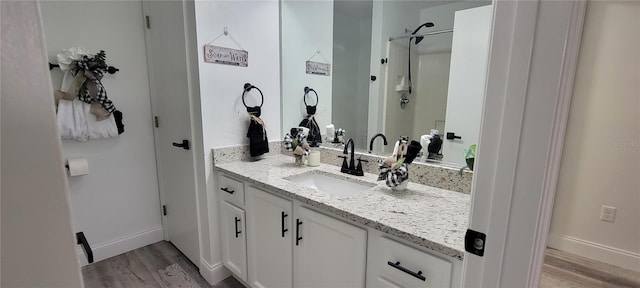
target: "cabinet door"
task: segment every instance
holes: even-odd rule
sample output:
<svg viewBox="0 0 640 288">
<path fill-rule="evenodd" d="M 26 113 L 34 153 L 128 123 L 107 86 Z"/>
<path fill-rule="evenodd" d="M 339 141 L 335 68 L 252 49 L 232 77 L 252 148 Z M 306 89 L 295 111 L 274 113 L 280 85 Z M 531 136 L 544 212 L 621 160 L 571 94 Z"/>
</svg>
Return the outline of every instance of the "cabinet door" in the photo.
<svg viewBox="0 0 640 288">
<path fill-rule="evenodd" d="M 223 260 L 223 264 L 238 277 L 245 281 L 247 280 L 247 258 L 244 210 L 241 209 L 225 201 L 221 201 L 220 208 L 221 233 Z"/>
<path fill-rule="evenodd" d="M 245 194 L 246 200 L 247 226 L 248 232 L 247 239 L 248 249 L 249 283 L 252 287 L 287 288 L 292 287 L 292 260 L 292 234 L 294 230 L 292 226 L 292 202 L 252 187 L 248 186 Z"/>
<path fill-rule="evenodd" d="M 296 216 L 295 223 L 296 229 L 294 237 L 294 287 L 365 287 L 366 239 L 366 230 L 360 228 L 310 210 L 302 207 L 296 207 Z"/>
</svg>

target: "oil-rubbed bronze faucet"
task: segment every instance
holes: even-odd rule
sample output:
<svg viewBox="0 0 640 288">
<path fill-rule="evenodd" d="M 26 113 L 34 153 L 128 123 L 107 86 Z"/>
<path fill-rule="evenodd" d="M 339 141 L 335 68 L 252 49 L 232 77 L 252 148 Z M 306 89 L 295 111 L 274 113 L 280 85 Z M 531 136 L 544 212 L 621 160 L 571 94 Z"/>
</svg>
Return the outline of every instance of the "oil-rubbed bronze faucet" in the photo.
<svg viewBox="0 0 640 288">
<path fill-rule="evenodd" d="M 371 138 L 368 152 L 371 153 L 372 153 L 373 149 L 373 144 L 376 138 L 378 137 L 382 137 L 383 141 L 383 145 L 388 145 L 388 143 L 385 135 L 381 133 L 378 133 Z"/>
<path fill-rule="evenodd" d="M 365 176 L 363 171 L 361 162 L 369 162 L 366 160 L 358 159 L 358 164 L 356 167 L 354 156 L 355 156 L 354 147 L 355 145 L 353 139 L 349 139 L 346 144 L 344 149 L 343 154 L 348 155 L 349 151 L 348 150 L 350 145 L 350 153 L 351 153 L 350 157 L 349 164 L 347 164 L 347 156 L 338 156 L 339 158 L 343 158 L 344 160 L 342 165 L 341 172 L 356 176 Z"/>
</svg>

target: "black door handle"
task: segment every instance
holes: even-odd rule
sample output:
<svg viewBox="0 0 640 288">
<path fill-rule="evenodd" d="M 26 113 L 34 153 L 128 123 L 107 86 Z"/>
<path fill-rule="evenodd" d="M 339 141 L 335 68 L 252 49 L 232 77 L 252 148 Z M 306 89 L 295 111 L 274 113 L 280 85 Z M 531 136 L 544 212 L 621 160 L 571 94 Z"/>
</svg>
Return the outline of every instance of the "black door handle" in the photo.
<svg viewBox="0 0 640 288">
<path fill-rule="evenodd" d="M 240 219 L 237 217 L 235 217 L 235 237 L 238 238 L 238 235 L 241 234 L 241 231 L 239 231 L 238 226 L 239 221 L 240 223 Z"/>
<path fill-rule="evenodd" d="M 300 245 L 299 244 L 299 241 L 303 239 L 301 238 L 303 237 L 299 236 L 300 231 L 300 227 L 303 223 L 300 219 L 296 219 L 296 246 Z"/>
<path fill-rule="evenodd" d="M 370 77 L 371 81 L 376 81 L 377 79 L 378 78 L 374 75 L 371 75 Z"/>
<path fill-rule="evenodd" d="M 414 272 L 400 265 L 400 262 L 398 261 L 394 263 L 395 262 L 388 261 L 388 265 L 389 265 L 401 271 L 406 273 L 423 281 L 426 281 L 426 278 L 422 275 L 422 271 Z"/>
<path fill-rule="evenodd" d="M 281 228 L 282 226 L 281 232 L 283 239 L 285 236 L 285 232 L 289 231 L 287 230 L 289 229 L 285 228 L 285 218 L 288 217 L 288 213 L 287 215 L 285 211 L 282 211 L 281 214 Z"/>
<path fill-rule="evenodd" d="M 463 138 L 460 136 L 455 135 L 455 132 L 447 132 L 446 135 L 446 139 L 450 140 L 461 139 Z"/>
<path fill-rule="evenodd" d="M 225 187 L 219 189 L 223 191 L 224 191 L 230 194 L 232 194 L 236 191 L 235 190 L 231 190 Z"/>
<path fill-rule="evenodd" d="M 174 142 L 171 144 L 175 147 L 183 148 L 185 150 L 190 150 L 190 147 L 189 140 L 184 139 L 183 141 L 182 139 L 182 143 L 178 143 Z"/>
</svg>

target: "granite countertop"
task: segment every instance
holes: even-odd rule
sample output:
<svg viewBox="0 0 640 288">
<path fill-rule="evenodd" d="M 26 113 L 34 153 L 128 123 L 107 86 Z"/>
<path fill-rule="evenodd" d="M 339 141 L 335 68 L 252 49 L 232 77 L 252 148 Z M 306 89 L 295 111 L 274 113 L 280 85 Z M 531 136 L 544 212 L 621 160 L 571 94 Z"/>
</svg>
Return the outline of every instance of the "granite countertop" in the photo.
<svg viewBox="0 0 640 288">
<path fill-rule="evenodd" d="M 470 195 L 414 183 L 410 183 L 405 191 L 393 191 L 382 182 L 377 182 L 377 175 L 367 173 L 360 177 L 340 173 L 340 168 L 332 165 L 322 164 L 318 167 L 300 166 L 294 164 L 293 156 L 275 155 L 266 157 L 258 161 L 240 161 L 218 164 L 214 169 L 276 194 L 296 200 L 334 215 L 339 216 L 392 235 L 424 247 L 461 260 L 464 254 L 464 236 L 467 228 L 470 208 Z M 377 185 L 355 196 L 336 196 L 286 180 L 287 177 L 304 173 L 332 174 L 336 177 L 356 182 L 366 182 Z"/>
</svg>

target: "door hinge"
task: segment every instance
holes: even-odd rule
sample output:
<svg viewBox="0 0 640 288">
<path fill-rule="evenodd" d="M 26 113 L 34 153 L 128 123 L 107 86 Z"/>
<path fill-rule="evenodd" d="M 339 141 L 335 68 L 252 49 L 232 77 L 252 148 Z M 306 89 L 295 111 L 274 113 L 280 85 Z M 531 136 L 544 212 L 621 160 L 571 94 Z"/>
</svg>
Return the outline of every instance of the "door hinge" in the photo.
<svg viewBox="0 0 640 288">
<path fill-rule="evenodd" d="M 486 239 L 486 234 L 469 229 L 468 229 L 465 235 L 465 251 L 482 257 L 484 254 Z"/>
<path fill-rule="evenodd" d="M 165 216 L 167 215 L 167 210 L 166 205 L 163 205 L 162 208 L 164 217 Z"/>
<path fill-rule="evenodd" d="M 149 15 L 145 15 L 145 20 L 147 29 L 150 29 L 150 17 Z"/>
<path fill-rule="evenodd" d="M 158 116 L 154 116 L 154 125 L 157 129 L 159 127 L 159 123 Z"/>
</svg>

